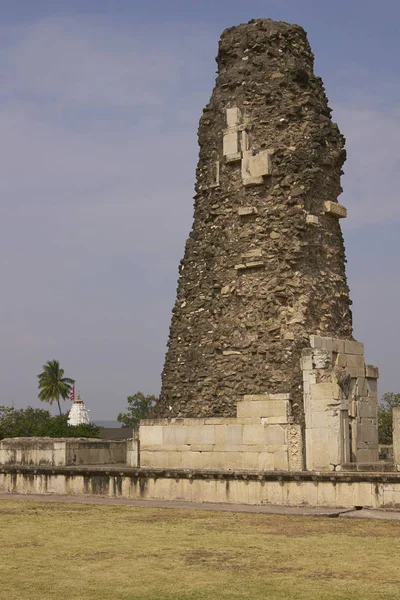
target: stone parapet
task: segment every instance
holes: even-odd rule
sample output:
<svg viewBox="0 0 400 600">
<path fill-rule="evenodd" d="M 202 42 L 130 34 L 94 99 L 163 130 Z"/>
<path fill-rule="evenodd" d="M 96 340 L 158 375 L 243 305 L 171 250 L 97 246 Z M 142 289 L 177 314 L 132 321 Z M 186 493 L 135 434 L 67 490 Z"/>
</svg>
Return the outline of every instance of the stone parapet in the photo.
<svg viewBox="0 0 400 600">
<path fill-rule="evenodd" d="M 140 463 L 142 467 L 228 470 L 241 469 L 263 471 L 289 470 L 302 470 L 302 440 L 301 427 L 293 423 L 288 394 L 260 394 L 245 396 L 242 402 L 237 403 L 237 418 L 210 418 L 198 419 L 194 418 L 143 420 L 140 427 Z"/>
<path fill-rule="evenodd" d="M 7 438 L 0 441 L 0 465 L 32 465 L 36 466 L 47 465 L 55 466 L 68 465 L 84 465 L 126 463 L 127 445 L 126 440 L 110 441 L 87 438 L 53 438 L 40 437 L 36 438 Z"/>
<path fill-rule="evenodd" d="M 192 502 L 208 502 L 230 504 L 326 507 L 362 507 L 400 509 L 400 473 L 386 473 L 334 472 L 330 473 L 290 472 L 270 472 L 262 473 L 251 471 L 150 469 L 107 466 L 77 467 L 24 466 L 20 467 L 0 465 L 0 493 L 67 495 L 71 496 L 84 495 L 147 500 L 176 500 Z"/>
</svg>

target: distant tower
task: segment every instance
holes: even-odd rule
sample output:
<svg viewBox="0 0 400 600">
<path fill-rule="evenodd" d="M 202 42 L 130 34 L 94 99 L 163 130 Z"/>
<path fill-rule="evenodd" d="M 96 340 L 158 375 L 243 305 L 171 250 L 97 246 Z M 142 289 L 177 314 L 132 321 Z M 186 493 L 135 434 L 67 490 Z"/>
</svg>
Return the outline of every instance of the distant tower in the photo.
<svg viewBox="0 0 400 600">
<path fill-rule="evenodd" d="M 90 424 L 90 419 L 88 414 L 89 410 L 85 406 L 79 393 L 77 399 L 73 402 L 68 418 L 68 425 L 73 426 L 77 426 L 83 424 Z"/>
</svg>

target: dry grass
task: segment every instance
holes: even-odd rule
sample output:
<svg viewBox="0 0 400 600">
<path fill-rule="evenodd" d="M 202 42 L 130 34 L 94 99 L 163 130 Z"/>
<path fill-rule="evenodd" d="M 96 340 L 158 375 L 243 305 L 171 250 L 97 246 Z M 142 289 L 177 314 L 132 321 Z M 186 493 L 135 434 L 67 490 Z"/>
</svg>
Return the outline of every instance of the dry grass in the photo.
<svg viewBox="0 0 400 600">
<path fill-rule="evenodd" d="M 146 509 L 123 506 L 73 505 L 68 504 L 0 501 L 0 598 L 6 600 L 175 600 L 348 600 L 397 600 L 400 596 L 400 524 L 396 522 L 296 517 L 158 509 Z"/>
</svg>

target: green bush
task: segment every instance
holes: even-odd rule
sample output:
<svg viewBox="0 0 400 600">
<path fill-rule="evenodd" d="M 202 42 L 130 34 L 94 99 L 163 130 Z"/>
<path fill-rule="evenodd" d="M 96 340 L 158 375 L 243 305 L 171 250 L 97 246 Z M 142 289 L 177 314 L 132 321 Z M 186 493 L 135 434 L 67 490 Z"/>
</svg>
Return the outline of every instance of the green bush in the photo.
<svg viewBox="0 0 400 600">
<path fill-rule="evenodd" d="M 379 444 L 390 445 L 393 443 L 392 434 L 392 422 L 393 424 L 392 412 L 393 408 L 400 405 L 400 394 L 395 394 L 392 392 L 385 393 L 381 399 L 381 403 L 378 409 L 378 420 Z"/>
<path fill-rule="evenodd" d="M 139 428 L 140 420 L 145 419 L 155 404 L 157 399 L 154 395 L 145 395 L 140 391 L 135 394 L 127 398 L 127 403 L 128 405 L 126 413 L 119 413 L 117 419 L 122 425 L 122 427 L 131 427 L 136 430 Z"/>
<path fill-rule="evenodd" d="M 99 436 L 100 428 L 93 424 L 74 426 L 69 426 L 67 422 L 68 418 L 67 414 L 52 416 L 49 411 L 30 407 L 23 409 L 15 409 L 11 407 L 0 406 L 0 439 L 11 437 L 68 437 L 72 438 L 81 437 L 95 438 Z"/>
</svg>

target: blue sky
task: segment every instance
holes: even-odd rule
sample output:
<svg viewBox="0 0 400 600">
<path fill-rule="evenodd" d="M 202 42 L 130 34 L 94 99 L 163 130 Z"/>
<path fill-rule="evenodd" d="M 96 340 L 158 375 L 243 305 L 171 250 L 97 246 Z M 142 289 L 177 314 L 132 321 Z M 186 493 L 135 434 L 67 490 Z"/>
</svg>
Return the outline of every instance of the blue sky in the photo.
<svg viewBox="0 0 400 600">
<path fill-rule="evenodd" d="M 380 392 L 400 391 L 398 374 L 400 330 L 398 308 L 400 295 L 398 230 L 400 222 L 399 183 L 400 84 L 398 62 L 400 43 L 396 29 L 400 16 L 400 2 L 384 0 L 378 5 L 368 0 L 247 0 L 185 0 L 91 0 L 17 0 L 3 3 L 0 30 L 0 88 L 1 176 L 0 267 L 1 284 L 0 345 L 1 404 L 38 406 L 36 376 L 47 359 L 58 358 L 69 376 L 74 377 L 94 419 L 113 419 L 125 405 L 126 396 L 138 390 L 158 394 L 179 263 L 191 225 L 194 176 L 197 159 L 197 124 L 213 88 L 218 38 L 223 29 L 259 16 L 300 23 L 307 31 L 315 56 L 315 70 L 324 80 L 334 119 L 347 139 L 347 157 L 341 202 L 347 206 L 350 214 L 344 225 L 356 339 L 365 342 L 367 360 L 381 368 Z"/>
</svg>

